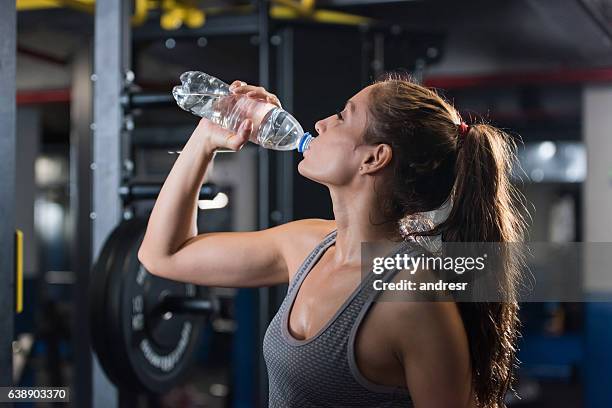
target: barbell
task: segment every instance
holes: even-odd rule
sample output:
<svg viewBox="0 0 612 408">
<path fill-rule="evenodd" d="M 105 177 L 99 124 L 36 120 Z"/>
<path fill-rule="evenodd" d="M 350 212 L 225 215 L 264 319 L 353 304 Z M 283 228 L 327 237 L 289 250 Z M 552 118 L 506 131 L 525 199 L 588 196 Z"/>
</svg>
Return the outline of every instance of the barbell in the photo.
<svg viewBox="0 0 612 408">
<path fill-rule="evenodd" d="M 110 235 L 106 241 L 94 266 L 90 289 L 90 327 L 93 348 L 105 373 L 117 387 L 137 392 L 165 393 L 183 380 L 193 360 L 205 322 L 221 312 L 220 302 L 211 289 L 193 284 L 172 281 L 150 274 L 139 261 L 137 255 L 146 227 L 146 219 L 135 218 L 121 223 Z"/>
</svg>

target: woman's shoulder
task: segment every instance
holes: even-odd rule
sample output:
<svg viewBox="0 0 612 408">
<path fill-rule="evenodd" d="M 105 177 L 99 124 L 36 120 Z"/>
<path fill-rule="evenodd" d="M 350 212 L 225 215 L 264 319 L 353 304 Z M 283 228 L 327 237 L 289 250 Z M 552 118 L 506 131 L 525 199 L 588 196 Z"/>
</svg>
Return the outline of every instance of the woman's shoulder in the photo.
<svg viewBox="0 0 612 408">
<path fill-rule="evenodd" d="M 431 385 L 435 384 L 439 393 L 435 397 L 441 401 L 456 401 L 458 395 L 467 395 L 471 381 L 469 343 L 457 306 L 454 302 L 380 302 L 375 305 L 378 314 L 371 321 L 377 320 L 370 328 L 379 332 L 379 347 L 386 349 L 398 358 L 403 369 L 407 384 L 414 401 L 431 400 Z M 448 403 L 442 403 L 435 406 L 448 406 Z"/>
<path fill-rule="evenodd" d="M 305 259 L 311 251 L 315 249 L 317 245 L 321 243 L 326 236 L 336 229 L 336 221 L 317 218 L 308 218 L 306 219 L 292 221 L 277 227 L 280 233 L 277 238 L 277 241 L 289 270 L 290 277 Z"/>
<path fill-rule="evenodd" d="M 376 308 L 379 326 L 386 327 L 385 336 L 387 341 L 393 350 L 407 354 L 417 353 L 427 347 L 437 349 L 448 347 L 451 342 L 455 348 L 460 349 L 465 345 L 466 337 L 464 326 L 456 303 L 449 301 L 437 301 L 431 302 L 406 300 L 408 301 L 399 301 L 377 302 Z"/>
<path fill-rule="evenodd" d="M 284 231 L 281 244 L 283 253 L 289 269 L 289 273 L 292 274 L 314 248 L 323 241 L 325 237 L 336 229 L 336 224 L 335 220 L 318 219 L 311 218 L 298 220 L 287 223 L 281 227 Z"/>
<path fill-rule="evenodd" d="M 456 303 L 451 301 L 424 301 L 420 299 L 407 299 L 404 301 L 399 300 L 378 302 L 377 306 L 382 305 L 381 310 L 389 324 L 392 321 L 396 323 L 401 323 L 398 327 L 411 332 L 422 332 L 429 329 L 437 329 L 447 324 L 455 324 L 451 321 L 461 321 Z"/>
</svg>

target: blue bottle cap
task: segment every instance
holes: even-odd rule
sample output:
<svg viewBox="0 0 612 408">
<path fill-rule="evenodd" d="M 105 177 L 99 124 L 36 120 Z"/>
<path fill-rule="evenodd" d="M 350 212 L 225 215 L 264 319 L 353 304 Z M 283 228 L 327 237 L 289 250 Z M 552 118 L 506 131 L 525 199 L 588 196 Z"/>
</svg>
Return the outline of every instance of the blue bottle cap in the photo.
<svg viewBox="0 0 612 408">
<path fill-rule="evenodd" d="M 308 132 L 306 132 L 300 140 L 300 141 L 298 145 L 298 152 L 302 153 L 307 149 L 310 142 L 313 138 L 313 136 Z"/>
</svg>

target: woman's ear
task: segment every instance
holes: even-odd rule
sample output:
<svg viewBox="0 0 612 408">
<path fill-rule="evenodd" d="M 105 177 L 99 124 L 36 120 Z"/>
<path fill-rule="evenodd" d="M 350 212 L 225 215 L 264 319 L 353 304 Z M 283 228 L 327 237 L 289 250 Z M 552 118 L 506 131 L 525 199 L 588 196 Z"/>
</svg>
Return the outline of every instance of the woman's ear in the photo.
<svg viewBox="0 0 612 408">
<path fill-rule="evenodd" d="M 387 144 L 378 144 L 376 145 L 371 147 L 371 148 L 365 157 L 359 169 L 364 173 L 373 173 L 381 170 L 388 166 L 392 159 L 393 153 L 391 147 Z"/>
</svg>

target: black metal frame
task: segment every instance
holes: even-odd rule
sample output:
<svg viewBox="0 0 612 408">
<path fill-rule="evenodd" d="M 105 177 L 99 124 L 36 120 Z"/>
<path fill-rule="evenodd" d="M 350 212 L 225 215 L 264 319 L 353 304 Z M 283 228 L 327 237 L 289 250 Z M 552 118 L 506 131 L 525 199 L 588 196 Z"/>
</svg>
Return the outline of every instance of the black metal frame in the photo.
<svg viewBox="0 0 612 408">
<path fill-rule="evenodd" d="M 0 62 L 0 151 L 2 155 L 0 162 L 0 335 L 0 386 L 9 386 L 13 385 L 12 345 L 14 334 L 15 295 L 14 291 L 15 245 L 15 203 L 14 199 L 15 187 L 16 131 L 16 8 L 15 0 L 0 0 Z"/>
<path fill-rule="evenodd" d="M 74 364 L 75 372 L 82 374 L 74 376 L 72 399 L 74 406 L 91 406 L 92 383 L 89 374 L 92 368 L 89 332 L 89 321 L 87 310 L 89 281 L 92 259 L 90 250 L 82 250 L 92 247 L 90 214 L 92 206 L 90 189 L 91 181 L 92 146 L 90 125 L 92 121 L 92 103 L 93 91 L 91 81 L 92 68 L 91 47 L 88 43 L 72 60 L 72 83 L 70 113 L 71 126 L 70 145 L 70 172 L 71 188 L 70 203 L 73 220 L 73 234 L 79 245 L 72 245 L 71 264 L 75 275 L 74 296 L 75 307 L 72 326 L 73 330 Z"/>
</svg>

